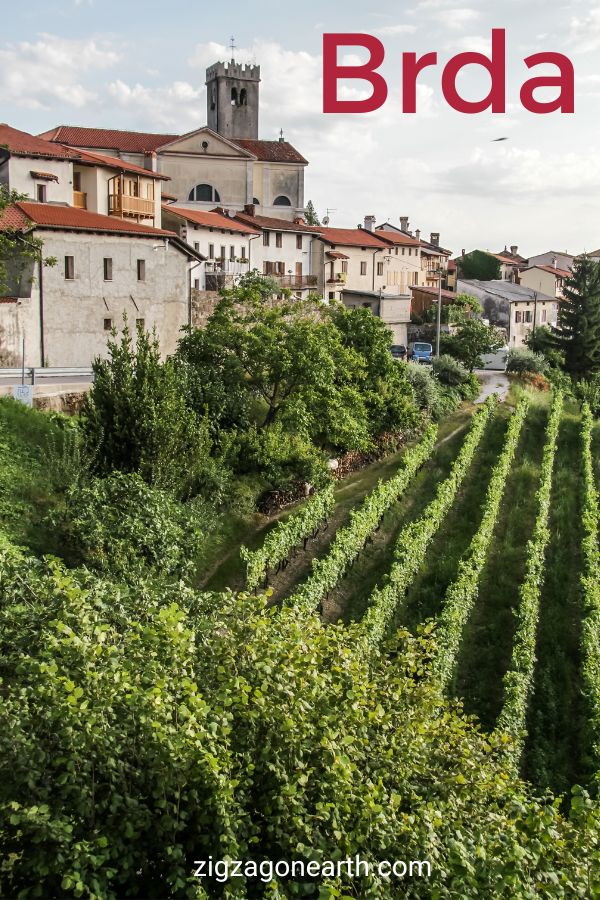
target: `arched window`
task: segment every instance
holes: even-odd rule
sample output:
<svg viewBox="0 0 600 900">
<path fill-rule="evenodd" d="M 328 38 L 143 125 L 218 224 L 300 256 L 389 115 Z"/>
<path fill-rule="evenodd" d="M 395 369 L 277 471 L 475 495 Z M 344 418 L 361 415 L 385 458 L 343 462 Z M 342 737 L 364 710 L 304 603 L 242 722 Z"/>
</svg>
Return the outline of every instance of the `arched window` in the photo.
<svg viewBox="0 0 600 900">
<path fill-rule="evenodd" d="M 212 186 L 208 184 L 200 184 L 191 190 L 189 195 L 188 200 L 192 202 L 220 202 L 220 196 L 217 190 Z"/>
<path fill-rule="evenodd" d="M 242 88 L 240 94 L 239 106 L 247 106 L 247 92 L 245 88 Z"/>
<path fill-rule="evenodd" d="M 233 106 L 237 106 L 238 104 L 238 96 L 237 89 L 236 87 L 232 87 L 231 92 L 231 105 Z"/>
<path fill-rule="evenodd" d="M 290 199 L 284 195 L 280 195 L 275 198 L 273 205 L 278 206 L 285 206 L 289 207 L 292 205 Z"/>
<path fill-rule="evenodd" d="M 255 196 L 252 201 L 254 205 L 260 206 L 260 202 Z"/>
</svg>

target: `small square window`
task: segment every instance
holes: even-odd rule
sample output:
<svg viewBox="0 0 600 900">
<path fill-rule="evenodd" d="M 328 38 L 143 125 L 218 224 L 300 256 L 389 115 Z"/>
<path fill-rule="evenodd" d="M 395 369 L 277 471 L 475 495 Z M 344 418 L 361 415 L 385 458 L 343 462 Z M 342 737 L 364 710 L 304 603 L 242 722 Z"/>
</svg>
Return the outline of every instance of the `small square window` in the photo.
<svg viewBox="0 0 600 900">
<path fill-rule="evenodd" d="M 382 276 L 384 271 L 384 266 L 383 262 L 378 262 L 377 265 L 377 274 L 378 276 Z"/>
<path fill-rule="evenodd" d="M 104 321 L 104 331 L 111 331 L 113 327 L 113 320 L 110 318 L 105 318 Z"/>
<path fill-rule="evenodd" d="M 64 268 L 65 276 L 65 280 L 74 280 L 75 276 L 74 265 L 74 256 L 65 256 L 65 270 Z"/>
<path fill-rule="evenodd" d="M 194 250 L 197 252 L 201 251 L 200 250 L 200 246 L 199 242 L 194 242 Z"/>
<path fill-rule="evenodd" d="M 146 280 L 146 261 L 143 259 L 137 259 L 137 277 L 138 281 L 143 282 Z"/>
<path fill-rule="evenodd" d="M 366 276 L 367 272 L 367 263 L 364 261 L 360 263 L 360 273 L 362 276 Z"/>
<path fill-rule="evenodd" d="M 103 262 L 104 276 L 104 281 L 112 281 L 113 277 L 113 262 L 112 258 L 104 258 Z"/>
<path fill-rule="evenodd" d="M 194 289 L 196 290 L 200 290 L 200 279 L 194 279 Z"/>
</svg>

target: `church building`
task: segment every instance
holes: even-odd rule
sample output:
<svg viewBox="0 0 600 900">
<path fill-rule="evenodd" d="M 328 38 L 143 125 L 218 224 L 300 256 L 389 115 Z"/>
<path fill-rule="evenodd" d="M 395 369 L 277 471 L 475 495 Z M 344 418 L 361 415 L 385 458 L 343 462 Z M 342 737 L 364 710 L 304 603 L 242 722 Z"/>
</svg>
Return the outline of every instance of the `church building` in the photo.
<svg viewBox="0 0 600 900">
<path fill-rule="evenodd" d="M 291 221 L 304 215 L 304 170 L 308 161 L 281 135 L 278 140 L 259 140 L 260 65 L 241 65 L 232 58 L 228 63 L 217 62 L 206 70 L 207 104 L 207 125 L 183 135 L 134 132 L 60 125 L 40 137 L 74 148 L 112 156 L 169 178 L 169 199 L 177 202 L 177 206 L 198 210 L 211 210 L 219 206 L 235 212 L 253 204 L 257 214 Z"/>
</svg>

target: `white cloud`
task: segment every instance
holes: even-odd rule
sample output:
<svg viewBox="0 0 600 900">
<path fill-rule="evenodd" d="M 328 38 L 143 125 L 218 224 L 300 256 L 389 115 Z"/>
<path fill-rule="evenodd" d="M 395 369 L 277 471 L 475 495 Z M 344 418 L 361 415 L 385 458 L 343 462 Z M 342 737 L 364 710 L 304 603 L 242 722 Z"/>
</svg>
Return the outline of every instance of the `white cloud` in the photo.
<svg viewBox="0 0 600 900">
<path fill-rule="evenodd" d="M 201 88 L 196 88 L 187 82 L 178 81 L 167 87 L 149 88 L 138 83 L 131 86 L 119 79 L 108 84 L 108 92 L 113 102 L 128 112 L 133 127 L 153 121 L 162 128 L 167 127 L 181 131 L 186 131 L 204 124 L 204 105 L 200 102 L 204 92 Z"/>
<path fill-rule="evenodd" d="M 399 24 L 395 25 L 389 25 L 378 28 L 373 31 L 374 34 L 380 36 L 392 36 L 404 34 L 414 34 L 417 30 L 417 26 L 408 24 Z"/>
<path fill-rule="evenodd" d="M 120 57 L 113 47 L 105 41 L 92 38 L 83 40 L 62 38 L 49 34 L 40 34 L 35 42 L 26 41 L 16 44 L 5 44 L 0 50 L 0 93 L 4 103 L 10 103 L 27 108 L 50 109 L 57 101 L 72 106 L 81 107 L 92 100 L 98 95 L 81 83 L 81 76 L 94 70 L 103 70 L 116 64 Z"/>
<path fill-rule="evenodd" d="M 585 17 L 572 17 L 570 25 L 569 42 L 575 51 L 582 54 L 597 51 L 600 47 L 600 6 L 590 10 Z"/>
<path fill-rule="evenodd" d="M 460 30 L 466 25 L 470 24 L 480 18 L 480 14 L 477 10 L 470 8 L 453 8 L 439 10 L 436 14 L 437 20 L 446 28 L 453 30 Z"/>
</svg>

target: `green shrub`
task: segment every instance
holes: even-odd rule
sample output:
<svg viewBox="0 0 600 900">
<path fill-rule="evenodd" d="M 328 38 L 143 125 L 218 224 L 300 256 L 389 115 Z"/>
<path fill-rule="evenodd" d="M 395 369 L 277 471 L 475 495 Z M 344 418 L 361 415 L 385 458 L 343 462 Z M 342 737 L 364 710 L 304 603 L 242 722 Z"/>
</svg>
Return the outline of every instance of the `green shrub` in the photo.
<svg viewBox="0 0 600 900">
<path fill-rule="evenodd" d="M 71 558 L 101 572 L 121 578 L 140 572 L 148 568 L 165 575 L 181 575 L 188 569 L 202 539 L 202 530 L 208 523 L 208 511 L 197 502 L 183 504 L 178 502 L 167 492 L 149 485 L 137 474 L 116 472 L 103 479 L 95 478 L 88 483 L 74 486 L 67 494 L 64 508 L 52 515 L 52 521 L 60 530 L 70 551 Z"/>
<path fill-rule="evenodd" d="M 507 373 L 518 374 L 522 374 L 526 372 L 530 372 L 540 374 L 545 374 L 548 368 L 548 362 L 542 355 L 525 348 L 511 348 L 508 354 L 506 369 Z"/>
<path fill-rule="evenodd" d="M 301 480 L 318 486 L 324 483 L 328 474 L 325 454 L 316 447 L 307 436 L 286 430 L 282 423 L 274 423 L 270 428 L 261 430 L 253 428 L 239 438 L 238 471 L 242 474 L 259 473 L 272 489 L 288 489 Z"/>
<path fill-rule="evenodd" d="M 453 387 L 466 383 L 469 379 L 469 373 L 465 367 L 460 361 L 447 354 L 443 354 L 433 359 L 433 371 L 435 375 L 441 383 Z"/>
</svg>

